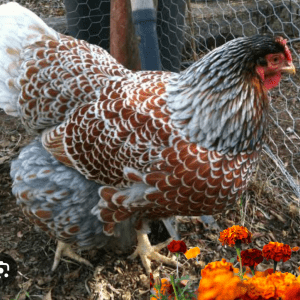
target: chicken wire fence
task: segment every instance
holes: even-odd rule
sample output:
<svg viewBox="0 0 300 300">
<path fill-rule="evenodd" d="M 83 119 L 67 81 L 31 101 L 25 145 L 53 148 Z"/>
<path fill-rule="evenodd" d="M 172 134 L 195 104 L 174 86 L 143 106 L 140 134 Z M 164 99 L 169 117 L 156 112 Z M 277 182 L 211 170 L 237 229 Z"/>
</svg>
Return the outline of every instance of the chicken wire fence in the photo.
<svg viewBox="0 0 300 300">
<path fill-rule="evenodd" d="M 156 26 L 162 69 L 177 72 L 185 68 L 211 50 L 234 38 L 259 34 L 281 35 L 287 39 L 292 53 L 295 66 L 299 68 L 300 42 L 300 5 L 298 0 L 262 0 L 195 0 L 154 0 L 154 6 L 156 10 Z M 295 77 L 284 77 L 279 86 L 270 92 L 271 98 L 269 136 L 269 143 L 265 146 L 258 172 L 255 180 L 269 190 L 276 191 L 282 200 L 289 205 L 293 202 L 299 206 L 300 192 L 300 97 L 299 91 L 300 85 L 300 77 L 297 73 Z M 56 30 L 101 46 L 109 51 L 110 39 L 110 0 L 49 0 L 19 0 L 18 2 L 35 12 Z M 5 0 L 0 0 L 0 4 L 10 2 Z"/>
<path fill-rule="evenodd" d="M 234 38 L 259 34 L 280 35 L 288 39 L 295 66 L 299 68 L 300 40 L 300 6 L 299 1 L 291 1 L 278 0 L 272 1 L 248 0 L 227 1 L 218 0 L 206 1 L 163 0 L 158 2 L 157 23 L 157 30 L 160 40 L 160 49 L 163 69 L 176 71 L 176 51 L 168 49 L 175 48 L 180 53 L 179 60 L 181 69 L 185 68 L 211 50 Z M 300 142 L 299 131 L 300 121 L 299 74 L 293 77 L 284 77 L 279 87 L 270 92 L 271 99 L 269 135 L 269 143 L 264 146 L 264 152 L 255 181 L 267 189 L 279 194 L 281 199 L 288 205 L 294 202 L 299 205 L 300 193 L 300 154 L 299 150 Z M 168 17 L 163 17 L 164 13 Z M 169 42 L 171 46 L 167 47 Z"/>
</svg>

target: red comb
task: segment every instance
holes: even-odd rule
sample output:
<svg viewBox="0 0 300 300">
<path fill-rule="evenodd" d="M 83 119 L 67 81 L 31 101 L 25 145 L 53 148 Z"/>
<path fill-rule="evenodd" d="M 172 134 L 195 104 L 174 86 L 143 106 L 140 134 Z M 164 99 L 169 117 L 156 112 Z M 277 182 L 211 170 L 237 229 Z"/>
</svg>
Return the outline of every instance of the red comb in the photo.
<svg viewBox="0 0 300 300">
<path fill-rule="evenodd" d="M 284 52 L 286 57 L 289 62 L 293 61 L 292 60 L 292 56 L 290 50 L 286 45 L 284 48 Z"/>
<path fill-rule="evenodd" d="M 280 36 L 278 36 L 275 38 L 275 42 L 276 42 L 284 46 L 286 45 L 287 41 L 286 39 L 282 39 L 284 38 Z"/>
<path fill-rule="evenodd" d="M 279 36 L 275 38 L 275 42 L 276 42 L 282 45 L 283 47 L 284 45 L 284 53 L 288 61 L 291 62 L 292 60 L 292 56 L 290 51 L 286 44 L 287 44 L 287 40 L 282 38 L 283 37 Z"/>
</svg>

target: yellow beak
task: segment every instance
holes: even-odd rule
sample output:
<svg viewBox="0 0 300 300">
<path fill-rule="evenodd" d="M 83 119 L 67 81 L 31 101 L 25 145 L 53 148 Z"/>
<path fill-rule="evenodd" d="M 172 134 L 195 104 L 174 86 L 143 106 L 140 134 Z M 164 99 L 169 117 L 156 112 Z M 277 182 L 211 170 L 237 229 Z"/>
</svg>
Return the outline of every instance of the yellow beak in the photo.
<svg viewBox="0 0 300 300">
<path fill-rule="evenodd" d="M 292 62 L 288 62 L 287 65 L 282 68 L 281 67 L 281 72 L 283 73 L 287 73 L 293 75 L 297 74 L 296 73 L 296 70 L 294 64 Z"/>
</svg>

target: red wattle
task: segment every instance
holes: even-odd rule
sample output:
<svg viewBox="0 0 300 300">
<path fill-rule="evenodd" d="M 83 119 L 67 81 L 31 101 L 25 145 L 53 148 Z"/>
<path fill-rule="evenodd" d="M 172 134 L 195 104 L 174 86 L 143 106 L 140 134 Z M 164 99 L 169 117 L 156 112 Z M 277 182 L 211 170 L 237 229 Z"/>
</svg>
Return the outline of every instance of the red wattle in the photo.
<svg viewBox="0 0 300 300">
<path fill-rule="evenodd" d="M 266 75 L 263 67 L 261 66 L 257 66 L 256 69 L 257 74 L 259 75 L 265 86 L 267 90 L 269 90 L 275 87 L 279 84 L 281 77 L 281 72 L 278 72 L 271 75 Z"/>
<path fill-rule="evenodd" d="M 269 90 L 276 87 L 279 83 L 281 78 L 281 72 L 279 72 L 273 75 L 265 76 L 264 82 L 264 86 Z"/>
</svg>

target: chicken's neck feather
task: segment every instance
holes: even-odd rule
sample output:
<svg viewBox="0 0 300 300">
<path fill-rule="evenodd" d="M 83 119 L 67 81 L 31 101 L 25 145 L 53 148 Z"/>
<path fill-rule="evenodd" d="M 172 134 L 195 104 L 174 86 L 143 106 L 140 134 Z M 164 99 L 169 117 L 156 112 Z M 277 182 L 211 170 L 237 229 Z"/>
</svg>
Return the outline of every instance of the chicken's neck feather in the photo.
<svg viewBox="0 0 300 300">
<path fill-rule="evenodd" d="M 238 54 L 233 52 L 234 47 L 231 52 L 226 49 L 218 48 L 180 74 L 175 74 L 170 79 L 167 89 L 168 97 L 167 101 L 168 107 L 172 111 L 171 118 L 174 126 L 180 130 L 180 134 L 202 147 L 211 150 L 216 150 L 222 153 L 232 152 L 236 153 L 248 150 L 254 150 L 264 136 L 267 118 L 267 111 L 269 102 L 266 89 L 256 72 L 254 62 L 247 56 L 247 52 L 240 48 Z"/>
</svg>

